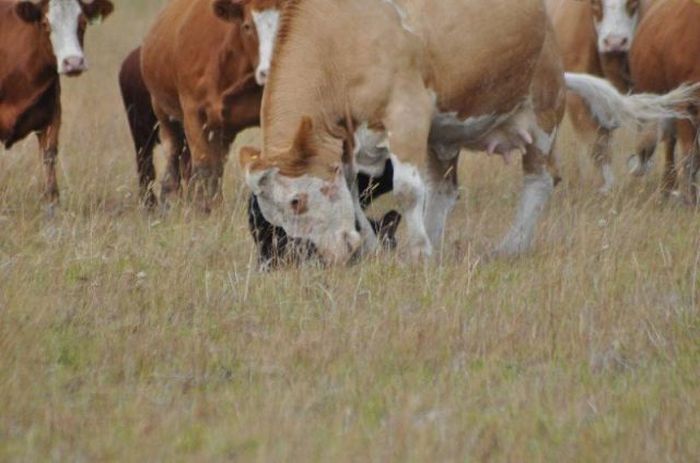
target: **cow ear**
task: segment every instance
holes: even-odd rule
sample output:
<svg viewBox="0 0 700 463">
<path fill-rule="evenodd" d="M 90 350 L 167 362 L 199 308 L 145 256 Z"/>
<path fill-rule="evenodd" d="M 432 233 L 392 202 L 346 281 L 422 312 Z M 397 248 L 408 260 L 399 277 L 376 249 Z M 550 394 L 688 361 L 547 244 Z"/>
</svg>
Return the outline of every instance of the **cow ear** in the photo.
<svg viewBox="0 0 700 463">
<path fill-rule="evenodd" d="M 276 171 L 271 164 L 266 161 L 261 159 L 261 155 L 260 150 L 249 146 L 243 146 L 239 152 L 239 162 L 245 173 L 245 179 L 246 183 L 255 195 L 260 195 L 269 181 Z"/>
<path fill-rule="evenodd" d="M 312 144 L 313 122 L 311 118 L 307 116 L 304 116 L 301 121 L 294 140 L 293 151 L 301 157 L 310 157 L 313 153 Z"/>
<path fill-rule="evenodd" d="M 16 2 L 15 7 L 15 11 L 18 17 L 24 21 L 28 23 L 37 23 L 41 21 L 43 17 L 43 12 L 40 4 L 27 0 Z"/>
<path fill-rule="evenodd" d="M 114 10 L 114 6 L 110 0 L 81 0 L 83 11 L 85 15 L 91 23 L 99 23 L 111 14 Z"/>
<path fill-rule="evenodd" d="M 215 0 L 212 5 L 213 10 L 215 15 L 223 21 L 232 22 L 240 21 L 243 19 L 244 15 L 243 7 L 247 2 L 243 0 Z"/>
</svg>

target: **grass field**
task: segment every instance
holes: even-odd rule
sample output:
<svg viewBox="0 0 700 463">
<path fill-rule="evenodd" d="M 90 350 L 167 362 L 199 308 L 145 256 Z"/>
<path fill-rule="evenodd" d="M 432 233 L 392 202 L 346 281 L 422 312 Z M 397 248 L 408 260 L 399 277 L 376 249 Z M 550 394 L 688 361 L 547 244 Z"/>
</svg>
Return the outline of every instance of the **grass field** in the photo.
<svg viewBox="0 0 700 463">
<path fill-rule="evenodd" d="M 205 219 L 178 208 L 166 217 L 150 216 L 137 209 L 135 162 L 115 79 L 120 61 L 139 41 L 161 2 L 121 1 L 113 17 L 88 32 L 89 74 L 63 83 L 65 113 L 59 169 L 63 208 L 54 220 L 45 219 L 40 202 L 41 177 L 35 140 L 29 139 L 10 152 L 0 151 L 0 461 L 559 461 L 692 462 L 700 458 L 700 214 L 665 202 L 658 193 L 659 169 L 643 180 L 624 176 L 624 162 L 632 146 L 628 134 L 615 149 L 620 185 L 609 197 L 598 196 L 596 175 L 582 145 L 565 129 L 562 138 L 564 182 L 557 188 L 530 255 L 485 263 L 478 258 L 496 244 L 511 222 L 521 183 L 520 169 L 482 155 L 465 156 L 461 169 L 464 194 L 448 227 L 448 242 L 440 263 L 415 267 L 390 254 L 347 269 L 308 268 L 265 274 L 256 273 L 253 247 L 246 228 L 245 193 L 233 158 L 227 167 L 224 206 Z M 242 137 L 255 142 L 256 130 Z"/>
</svg>

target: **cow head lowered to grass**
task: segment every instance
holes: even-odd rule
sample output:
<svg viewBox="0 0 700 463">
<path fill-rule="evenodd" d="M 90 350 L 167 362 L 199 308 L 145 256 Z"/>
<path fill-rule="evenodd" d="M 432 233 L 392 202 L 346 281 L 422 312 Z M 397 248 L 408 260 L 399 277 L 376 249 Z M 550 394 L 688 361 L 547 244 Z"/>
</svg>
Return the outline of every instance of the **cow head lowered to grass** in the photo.
<svg viewBox="0 0 700 463">
<path fill-rule="evenodd" d="M 56 61 L 58 73 L 76 77 L 88 69 L 87 62 L 84 54 L 83 45 L 84 33 L 89 22 L 97 21 L 110 15 L 114 8 L 112 3 L 108 0 L 23 0 L 16 3 L 15 8 L 16 14 L 24 21 L 44 28 L 49 37 L 50 42 Z"/>
<path fill-rule="evenodd" d="M 354 203 L 346 178 L 345 167 L 339 162 L 323 162 L 328 158 L 340 159 L 334 152 L 341 147 L 325 146 L 313 139 L 313 121 L 309 118 L 302 118 L 293 144 L 287 151 L 262 157 L 259 150 L 249 147 L 242 148 L 240 152 L 240 163 L 246 173 L 246 181 L 257 198 L 262 213 L 269 222 L 284 229 L 291 238 L 308 239 L 313 243 L 322 261 L 331 264 L 343 264 L 348 262 L 362 244 L 361 234 L 357 231 Z"/>
</svg>

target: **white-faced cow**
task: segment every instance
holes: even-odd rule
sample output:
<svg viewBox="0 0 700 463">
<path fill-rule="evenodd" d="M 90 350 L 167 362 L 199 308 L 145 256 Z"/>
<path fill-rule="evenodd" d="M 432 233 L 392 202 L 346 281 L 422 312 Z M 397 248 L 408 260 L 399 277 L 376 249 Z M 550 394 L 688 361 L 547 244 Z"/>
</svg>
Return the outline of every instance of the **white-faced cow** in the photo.
<svg viewBox="0 0 700 463">
<path fill-rule="evenodd" d="M 113 10 L 113 4 L 107 0 L 56 0 L 14 1 L 0 0 L 0 140 L 7 149 L 31 133 L 36 133 L 41 150 L 45 181 L 44 195 L 50 204 L 56 204 L 59 196 L 55 167 L 57 155 L 61 115 L 60 86 L 59 75 L 77 76 L 87 70 L 87 62 L 83 49 L 84 35 L 88 22 L 108 16 Z"/>
<path fill-rule="evenodd" d="M 191 153 L 192 187 L 204 210 L 209 210 L 214 200 L 220 199 L 221 178 L 228 149 L 238 133 L 246 128 L 258 125 L 263 83 L 267 80 L 282 0 L 174 0 L 161 12 L 145 39 L 140 54 L 140 68 L 122 73 L 127 79 L 135 75 L 144 80 L 159 124 L 160 137 L 167 148 L 167 167 L 162 183 L 163 197 L 179 192 L 182 174 L 189 181 L 189 157 Z M 149 185 L 155 180 L 152 165 L 152 143 L 141 143 L 147 150 L 138 154 L 142 192 L 153 203 Z"/>
<path fill-rule="evenodd" d="M 515 222 L 498 249 L 501 254 L 518 254 L 530 246 L 538 220 L 554 188 L 552 149 L 563 113 L 567 88 L 583 96 L 600 125 L 610 128 L 642 118 L 657 118 L 671 115 L 676 104 L 688 101 L 690 90 L 685 88 L 664 97 L 621 96 L 608 82 L 591 76 L 564 74 L 560 56 L 542 0 L 491 0 L 486 7 L 484 0 L 354 0 L 294 0 L 284 11 L 262 107 L 262 151 L 248 147 L 241 149 L 240 158 L 248 184 L 257 197 L 264 217 L 294 238 L 310 240 L 327 263 L 346 263 L 359 250 L 372 251 L 377 242 L 362 212 L 353 182 L 358 169 L 384 162 L 383 155 L 391 157 L 394 168 L 394 192 L 400 200 L 408 230 L 408 245 L 413 256 L 427 256 L 441 244 L 445 222 L 457 199 L 457 162 L 462 147 L 504 154 L 516 150 L 524 151 L 525 185 Z"/>
<path fill-rule="evenodd" d="M 628 53 L 633 42 L 639 21 L 655 0 L 546 0 L 547 8 L 553 23 L 556 37 L 560 46 L 565 70 L 571 72 L 585 73 L 608 79 L 619 91 L 628 92 L 630 84 Z M 611 132 L 597 124 L 579 96 L 573 94 L 568 97 L 567 112 L 574 128 L 585 140 L 592 144 L 591 155 L 600 172 L 602 185 L 601 192 L 607 192 L 614 186 L 615 178 L 611 163 Z"/>
</svg>

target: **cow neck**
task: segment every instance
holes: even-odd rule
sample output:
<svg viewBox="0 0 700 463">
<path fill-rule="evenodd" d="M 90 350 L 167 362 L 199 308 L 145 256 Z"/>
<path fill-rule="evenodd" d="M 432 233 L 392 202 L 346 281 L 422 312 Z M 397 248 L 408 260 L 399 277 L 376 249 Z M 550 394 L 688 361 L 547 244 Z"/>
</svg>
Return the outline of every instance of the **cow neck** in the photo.
<svg viewBox="0 0 700 463">
<path fill-rule="evenodd" d="M 262 104 L 263 157 L 269 162 L 278 167 L 283 175 L 297 177 L 307 174 L 330 179 L 341 160 L 343 137 L 342 123 L 347 105 L 342 83 L 329 73 L 328 56 L 324 56 L 323 50 L 314 39 L 314 34 L 293 33 L 294 28 L 304 29 L 304 25 L 295 25 L 305 3 L 311 3 L 304 0 L 291 0 L 283 12 L 274 53 L 271 76 L 266 86 Z M 313 122 L 313 131 L 308 144 L 313 147 L 313 155 L 303 159 L 291 149 L 303 117 L 309 117 Z M 297 72 L 300 66 L 304 67 L 304 72 Z"/>
<path fill-rule="evenodd" d="M 215 60 L 216 72 L 210 74 L 217 76 L 216 89 L 217 95 L 233 87 L 254 71 L 253 67 L 251 62 L 240 47 L 233 47 L 232 44 L 240 42 L 240 31 L 238 26 L 232 26 L 226 35 L 225 39 L 221 44 L 217 54 L 217 59 Z"/>
<path fill-rule="evenodd" d="M 18 118 L 26 111 L 37 103 L 46 92 L 57 84 L 58 76 L 55 57 L 48 35 L 40 25 L 28 25 L 18 18 L 14 12 L 14 7 L 11 2 L 9 6 L 0 4 L 0 56 L 0 103 L 3 118 L 0 122 L 0 137 L 11 138 Z M 16 76 L 8 79 L 8 75 Z"/>
</svg>

